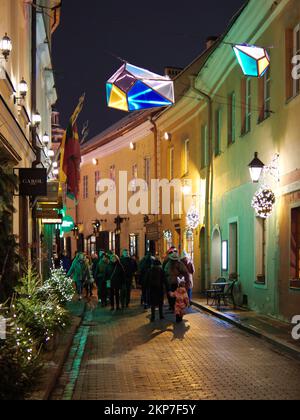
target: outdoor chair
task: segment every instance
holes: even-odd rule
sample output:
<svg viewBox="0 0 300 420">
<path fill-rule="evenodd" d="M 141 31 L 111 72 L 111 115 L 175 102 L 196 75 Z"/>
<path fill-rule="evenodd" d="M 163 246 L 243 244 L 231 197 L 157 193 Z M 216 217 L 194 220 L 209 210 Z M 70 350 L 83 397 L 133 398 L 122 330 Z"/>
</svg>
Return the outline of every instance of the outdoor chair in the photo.
<svg viewBox="0 0 300 420">
<path fill-rule="evenodd" d="M 216 300 L 217 294 L 224 291 L 225 286 L 224 285 L 220 285 L 220 286 L 213 289 L 209 289 L 205 291 L 205 295 L 207 299 L 207 306 L 209 303 L 209 299 L 212 299 L 212 305 Z M 227 280 L 224 278 L 218 278 L 215 283 L 226 283 Z"/>
</svg>

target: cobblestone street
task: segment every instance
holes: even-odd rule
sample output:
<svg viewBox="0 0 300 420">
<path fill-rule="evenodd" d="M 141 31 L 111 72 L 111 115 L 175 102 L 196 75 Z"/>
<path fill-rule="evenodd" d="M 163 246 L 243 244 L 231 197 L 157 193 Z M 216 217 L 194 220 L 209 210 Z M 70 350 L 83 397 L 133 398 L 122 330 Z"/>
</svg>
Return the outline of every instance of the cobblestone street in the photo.
<svg viewBox="0 0 300 420">
<path fill-rule="evenodd" d="M 175 325 L 172 313 L 166 313 L 166 320 L 150 323 L 149 314 L 142 309 L 135 300 L 132 308 L 122 313 L 112 313 L 107 309 L 98 308 L 87 311 L 84 321 L 75 338 L 70 355 L 59 383 L 51 399 L 84 400 L 90 399 L 105 400 L 131 400 L 232 399 L 300 399 L 300 363 L 280 353 L 270 345 L 227 324 L 195 309 L 185 316 L 185 322 L 181 325 Z"/>
</svg>

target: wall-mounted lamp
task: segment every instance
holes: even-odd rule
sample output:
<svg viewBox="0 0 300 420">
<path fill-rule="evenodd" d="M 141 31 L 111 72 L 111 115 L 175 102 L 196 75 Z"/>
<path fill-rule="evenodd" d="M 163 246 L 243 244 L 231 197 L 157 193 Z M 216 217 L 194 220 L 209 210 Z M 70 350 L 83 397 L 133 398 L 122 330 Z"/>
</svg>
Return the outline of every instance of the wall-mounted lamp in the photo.
<svg viewBox="0 0 300 420">
<path fill-rule="evenodd" d="M 18 86 L 19 95 L 21 96 L 17 97 L 15 95 L 14 99 L 14 103 L 20 105 L 22 105 L 22 100 L 23 102 L 28 92 L 28 86 L 26 81 L 25 81 L 23 77 Z"/>
<path fill-rule="evenodd" d="M 12 42 L 10 38 L 8 36 L 6 32 L 5 35 L 0 41 L 0 50 L 5 60 L 8 61 L 8 58 L 12 50 Z"/>
<path fill-rule="evenodd" d="M 171 141 L 172 137 L 172 134 L 167 132 L 165 132 L 164 135 L 164 140 L 167 141 Z"/>
<path fill-rule="evenodd" d="M 186 196 L 192 195 L 192 181 L 187 179 L 186 178 L 183 182 L 182 191 L 182 193 Z"/>
<path fill-rule="evenodd" d="M 40 116 L 39 112 L 35 112 L 32 116 L 32 120 L 33 124 L 35 127 L 39 127 L 40 124 L 42 120 L 41 115 Z"/>
<path fill-rule="evenodd" d="M 135 149 L 136 151 L 136 143 L 130 142 L 130 149 L 134 151 Z"/>
<path fill-rule="evenodd" d="M 249 166 L 250 175 L 253 183 L 258 183 L 260 179 L 262 173 L 265 166 L 263 162 L 258 158 L 258 154 L 259 153 L 255 152 L 254 158 L 248 166 Z"/>
<path fill-rule="evenodd" d="M 42 138 L 42 140 L 45 145 L 49 144 L 50 140 L 50 139 L 49 135 L 45 132 L 45 133 Z"/>
<path fill-rule="evenodd" d="M 59 173 L 59 169 L 54 169 L 53 171 L 53 175 L 57 176 Z"/>
<path fill-rule="evenodd" d="M 58 163 L 57 162 L 53 162 L 53 165 L 52 165 L 54 169 L 58 168 Z"/>
<path fill-rule="evenodd" d="M 95 159 L 95 157 L 92 161 L 93 165 L 97 166 L 98 164 L 98 159 Z"/>
<path fill-rule="evenodd" d="M 55 156 L 55 152 L 52 150 L 48 150 L 48 157 L 52 158 L 53 157 Z"/>
</svg>

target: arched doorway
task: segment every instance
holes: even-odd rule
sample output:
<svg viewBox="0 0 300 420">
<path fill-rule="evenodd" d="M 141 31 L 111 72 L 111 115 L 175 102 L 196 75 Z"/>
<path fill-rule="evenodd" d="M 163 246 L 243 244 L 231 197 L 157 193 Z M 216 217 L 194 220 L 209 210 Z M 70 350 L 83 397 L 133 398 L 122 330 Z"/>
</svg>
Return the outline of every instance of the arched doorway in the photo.
<svg viewBox="0 0 300 420">
<path fill-rule="evenodd" d="M 201 291 L 203 291 L 207 288 L 206 285 L 206 280 L 205 261 L 205 227 L 203 227 L 200 232 L 200 279 Z"/>
<path fill-rule="evenodd" d="M 219 227 L 216 227 L 213 232 L 212 238 L 212 242 L 211 263 L 211 275 L 212 281 L 216 281 L 221 275 L 221 250 L 222 246 L 221 241 L 221 236 Z"/>
</svg>

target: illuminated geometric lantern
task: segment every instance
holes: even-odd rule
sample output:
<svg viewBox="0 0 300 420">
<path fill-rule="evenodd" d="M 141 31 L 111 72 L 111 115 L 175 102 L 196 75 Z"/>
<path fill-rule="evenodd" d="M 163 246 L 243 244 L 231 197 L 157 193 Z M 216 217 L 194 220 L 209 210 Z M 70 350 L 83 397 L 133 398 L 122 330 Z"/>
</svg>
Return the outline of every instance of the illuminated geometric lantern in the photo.
<svg viewBox="0 0 300 420">
<path fill-rule="evenodd" d="M 135 66 L 128 63 L 125 63 L 107 82 L 106 87 L 107 99 L 107 103 L 109 107 L 125 111 L 135 111 L 152 108 L 169 106 L 175 104 L 174 89 L 174 83 L 170 80 L 168 76 L 161 76 L 144 69 Z"/>
<path fill-rule="evenodd" d="M 270 65 L 270 58 L 268 53 L 266 49 L 251 45 L 243 44 L 241 45 L 234 45 L 233 49 L 240 65 L 245 75 L 251 77 L 262 77 L 268 69 Z"/>
</svg>

